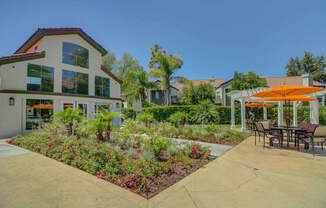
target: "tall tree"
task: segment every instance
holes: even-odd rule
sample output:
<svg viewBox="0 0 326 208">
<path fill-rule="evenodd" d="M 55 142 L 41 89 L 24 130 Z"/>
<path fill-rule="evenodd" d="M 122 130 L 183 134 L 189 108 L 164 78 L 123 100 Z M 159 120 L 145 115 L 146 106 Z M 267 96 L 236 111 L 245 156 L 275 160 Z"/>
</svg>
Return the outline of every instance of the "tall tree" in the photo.
<svg viewBox="0 0 326 208">
<path fill-rule="evenodd" d="M 165 49 L 164 51 L 163 47 L 157 44 L 154 44 L 153 48 L 151 48 L 151 56 L 149 65 L 150 69 L 149 73 L 150 77 L 162 78 L 160 79 L 162 80 L 161 85 L 162 89 L 166 92 L 166 105 L 170 105 L 171 101 L 170 96 L 171 92 L 170 91 L 170 87 L 171 82 L 176 81 L 182 82 L 186 79 L 175 75 L 177 71 L 177 70 L 181 68 L 183 64 L 183 62 L 179 55 L 175 55 L 171 54 L 167 55 Z"/>
<path fill-rule="evenodd" d="M 231 90 L 243 90 L 252 89 L 260 87 L 267 87 L 266 79 L 261 77 L 253 72 L 254 71 L 249 71 L 248 74 L 246 74 L 240 73 L 236 71 L 234 74 L 234 75 L 231 86 Z"/>
<path fill-rule="evenodd" d="M 326 74 L 325 69 L 326 65 L 325 58 L 324 56 L 317 56 L 315 57 L 312 53 L 308 52 L 305 52 L 304 57 L 300 60 L 298 57 L 294 58 L 290 57 L 289 62 L 285 67 L 287 70 L 287 76 L 297 76 L 301 75 L 305 73 L 311 73 L 314 79 L 321 82 L 325 82 L 326 80 Z"/>
<path fill-rule="evenodd" d="M 115 70 L 113 69 L 117 67 L 116 66 L 118 60 L 117 60 L 114 52 L 110 51 L 108 51 L 108 53 L 104 56 L 102 58 L 102 65 L 103 65 L 112 72 Z"/>
</svg>

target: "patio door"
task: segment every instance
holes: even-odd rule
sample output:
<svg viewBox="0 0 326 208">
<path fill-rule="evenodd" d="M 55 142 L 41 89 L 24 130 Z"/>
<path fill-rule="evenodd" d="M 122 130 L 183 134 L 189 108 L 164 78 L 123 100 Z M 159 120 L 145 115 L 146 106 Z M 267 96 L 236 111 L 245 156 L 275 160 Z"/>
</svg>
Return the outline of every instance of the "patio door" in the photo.
<svg viewBox="0 0 326 208">
<path fill-rule="evenodd" d="M 89 103 L 85 102 L 77 102 L 76 108 L 81 110 L 87 119 L 89 116 Z"/>
</svg>

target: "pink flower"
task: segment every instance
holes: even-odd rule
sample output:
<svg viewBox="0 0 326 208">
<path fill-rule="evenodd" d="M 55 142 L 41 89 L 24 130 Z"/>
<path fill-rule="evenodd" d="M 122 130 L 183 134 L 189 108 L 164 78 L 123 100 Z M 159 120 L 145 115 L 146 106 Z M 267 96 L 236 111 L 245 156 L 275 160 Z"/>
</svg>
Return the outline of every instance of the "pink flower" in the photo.
<svg viewBox="0 0 326 208">
<path fill-rule="evenodd" d="M 97 178 L 102 179 L 106 178 L 105 177 L 104 173 L 100 173 L 97 177 Z"/>
<path fill-rule="evenodd" d="M 12 140 L 8 140 L 8 144 L 13 144 L 13 141 Z"/>
<path fill-rule="evenodd" d="M 52 138 L 49 136 L 46 138 L 49 140 Z"/>
<path fill-rule="evenodd" d="M 57 136 L 53 136 L 54 140 L 56 137 Z"/>
<path fill-rule="evenodd" d="M 50 143 L 49 142 L 48 147 L 51 147 L 52 145 L 52 143 Z"/>
<path fill-rule="evenodd" d="M 63 136 L 65 133 L 64 129 L 61 133 Z"/>
<path fill-rule="evenodd" d="M 97 147 L 98 145 L 96 142 L 93 146 Z"/>
<path fill-rule="evenodd" d="M 68 149 L 72 148 L 72 145 L 68 145 L 67 148 Z"/>
</svg>

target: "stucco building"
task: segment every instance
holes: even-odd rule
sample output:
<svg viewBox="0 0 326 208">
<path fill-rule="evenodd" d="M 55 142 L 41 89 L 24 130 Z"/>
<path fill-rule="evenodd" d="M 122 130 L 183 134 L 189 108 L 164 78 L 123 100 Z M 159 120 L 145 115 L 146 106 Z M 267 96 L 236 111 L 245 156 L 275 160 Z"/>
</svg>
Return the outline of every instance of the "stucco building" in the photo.
<svg viewBox="0 0 326 208">
<path fill-rule="evenodd" d="M 0 58 L 0 138 L 4 138 L 23 133 L 39 128 L 42 124 L 48 121 L 53 114 L 69 107 L 81 109 L 88 118 L 92 118 L 95 112 L 100 108 L 104 108 L 119 112 L 121 111 L 121 105 L 120 86 L 122 81 L 115 76 L 101 64 L 102 58 L 107 52 L 104 48 L 88 35 L 81 28 L 40 28 L 12 55 Z M 114 121 L 115 126 L 120 123 L 120 117 Z"/>
</svg>

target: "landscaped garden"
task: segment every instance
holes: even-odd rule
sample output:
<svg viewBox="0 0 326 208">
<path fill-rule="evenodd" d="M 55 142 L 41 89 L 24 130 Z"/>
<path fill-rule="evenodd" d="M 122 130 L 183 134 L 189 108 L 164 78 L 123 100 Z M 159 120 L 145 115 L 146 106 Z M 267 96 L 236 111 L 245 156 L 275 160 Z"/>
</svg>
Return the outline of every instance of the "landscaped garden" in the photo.
<svg viewBox="0 0 326 208">
<path fill-rule="evenodd" d="M 209 149 L 197 144 L 190 143 L 182 147 L 171 140 L 157 135 L 143 136 L 135 135 L 131 134 L 127 131 L 120 130 L 115 133 L 111 134 L 110 130 L 111 128 L 110 123 L 117 115 L 113 113 L 102 111 L 97 114 L 95 119 L 86 119 L 79 115 L 79 113 L 71 109 L 68 109 L 55 115 L 53 121 L 45 125 L 42 130 L 24 135 L 18 135 L 7 142 L 9 143 L 41 154 L 85 171 L 96 176 L 100 179 L 106 180 L 137 193 L 147 198 L 151 197 L 188 175 L 209 162 L 211 158 Z M 120 127 L 126 129 L 127 125 Z"/>
</svg>

